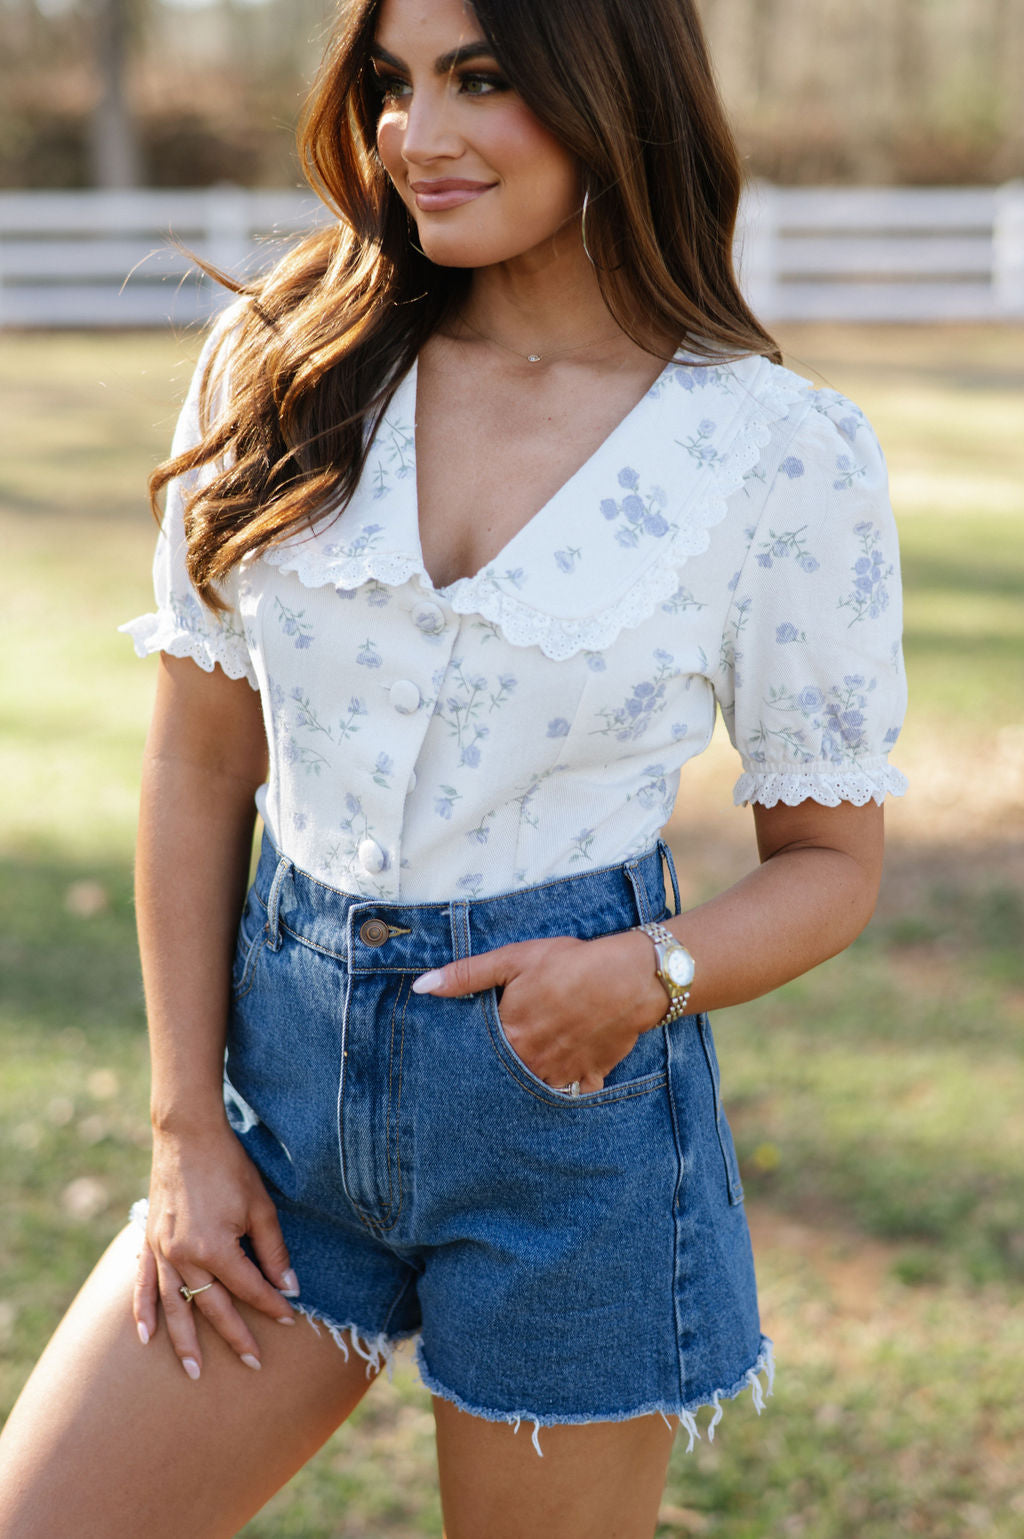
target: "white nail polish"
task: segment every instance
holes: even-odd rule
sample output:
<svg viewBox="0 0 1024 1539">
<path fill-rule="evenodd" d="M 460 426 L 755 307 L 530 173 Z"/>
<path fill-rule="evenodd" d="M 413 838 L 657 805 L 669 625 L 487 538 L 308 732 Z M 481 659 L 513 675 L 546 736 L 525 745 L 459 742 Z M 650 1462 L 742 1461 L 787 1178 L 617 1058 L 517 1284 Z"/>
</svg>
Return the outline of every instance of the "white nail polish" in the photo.
<svg viewBox="0 0 1024 1539">
<path fill-rule="evenodd" d="M 420 993 L 428 993 L 434 988 L 443 983 L 443 970 L 434 969 L 421 975 L 414 980 L 411 986 L 413 992 Z"/>
<path fill-rule="evenodd" d="M 282 1274 L 281 1283 L 281 1292 L 286 1297 L 297 1297 L 300 1291 L 298 1279 L 294 1270 L 290 1269 Z"/>
<path fill-rule="evenodd" d="M 194 1381 L 198 1380 L 200 1376 L 200 1367 L 197 1361 L 192 1358 L 186 1358 L 182 1360 L 182 1365 L 189 1378 Z"/>
<path fill-rule="evenodd" d="M 144 1346 L 148 1344 L 150 1340 L 150 1334 L 148 1328 L 144 1322 L 138 1321 L 136 1327 L 138 1336 L 141 1342 Z"/>
<path fill-rule="evenodd" d="M 251 1354 L 247 1353 L 242 1355 L 240 1360 L 248 1367 L 255 1370 L 260 1370 L 262 1365 L 258 1358 Z"/>
<path fill-rule="evenodd" d="M 295 1315 L 287 1315 L 285 1316 L 277 1317 L 277 1323 L 284 1325 L 295 1325 Z"/>
</svg>

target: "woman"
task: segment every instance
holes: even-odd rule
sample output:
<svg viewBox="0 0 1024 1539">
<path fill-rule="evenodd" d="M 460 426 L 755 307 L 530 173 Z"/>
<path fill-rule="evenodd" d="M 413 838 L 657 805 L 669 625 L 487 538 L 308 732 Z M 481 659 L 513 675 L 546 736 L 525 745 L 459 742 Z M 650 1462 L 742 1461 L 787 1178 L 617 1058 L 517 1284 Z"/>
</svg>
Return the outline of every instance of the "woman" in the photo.
<svg viewBox="0 0 1024 1539">
<path fill-rule="evenodd" d="M 165 535 L 157 554 L 158 613 L 131 626 L 139 651 L 163 651 L 144 775 L 138 857 L 139 928 L 153 1048 L 154 1160 L 144 1238 L 116 1240 L 62 1325 L 11 1419 L 0 1534 L 232 1534 L 349 1414 L 398 1340 L 413 1335 L 434 1402 L 447 1539 L 651 1535 L 676 1422 L 713 1433 L 725 1400 L 749 1388 L 759 1410 L 772 1353 L 760 1331 L 738 1172 L 705 1011 L 761 995 L 845 947 L 870 917 L 880 874 L 883 796 L 903 783 L 885 762 L 903 711 L 895 544 L 880 452 L 858 409 L 789 375 L 737 291 L 729 257 L 739 188 L 736 159 L 690 1 L 351 0 L 307 116 L 303 143 L 313 180 L 341 217 L 248 290 L 209 342 L 168 466 Z M 669 919 L 659 841 L 683 762 L 707 745 L 717 699 L 745 763 L 736 799 L 753 804 L 761 867 L 709 903 Z M 239 928 L 252 839 L 254 793 L 268 834 Z"/>
</svg>

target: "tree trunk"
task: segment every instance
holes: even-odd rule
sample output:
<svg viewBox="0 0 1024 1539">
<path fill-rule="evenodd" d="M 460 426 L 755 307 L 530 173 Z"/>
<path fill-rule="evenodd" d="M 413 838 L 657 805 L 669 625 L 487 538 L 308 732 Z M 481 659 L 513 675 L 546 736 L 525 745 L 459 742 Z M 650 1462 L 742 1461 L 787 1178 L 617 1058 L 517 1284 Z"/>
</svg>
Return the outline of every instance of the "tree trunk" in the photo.
<svg viewBox="0 0 1024 1539">
<path fill-rule="evenodd" d="M 131 0 L 95 0 L 94 65 L 99 79 L 100 93 L 93 111 L 91 127 L 91 159 L 93 184 L 98 187 L 119 188 L 135 186 L 140 183 L 140 157 L 135 123 L 128 107 L 125 84 Z"/>
</svg>

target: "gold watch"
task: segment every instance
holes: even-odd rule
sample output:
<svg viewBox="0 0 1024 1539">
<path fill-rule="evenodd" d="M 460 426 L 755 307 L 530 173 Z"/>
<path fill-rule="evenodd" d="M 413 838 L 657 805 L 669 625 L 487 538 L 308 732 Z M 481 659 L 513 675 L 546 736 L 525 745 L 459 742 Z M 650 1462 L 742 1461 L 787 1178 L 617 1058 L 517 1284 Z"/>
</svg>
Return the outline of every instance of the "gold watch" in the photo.
<svg viewBox="0 0 1024 1539">
<path fill-rule="evenodd" d="M 657 1024 L 661 1026 L 668 1025 L 686 1014 L 690 991 L 695 974 L 695 962 L 691 954 L 662 923 L 653 922 L 633 927 L 649 937 L 654 945 L 657 958 L 656 975 L 666 990 L 669 1001 L 668 1011 Z"/>
</svg>

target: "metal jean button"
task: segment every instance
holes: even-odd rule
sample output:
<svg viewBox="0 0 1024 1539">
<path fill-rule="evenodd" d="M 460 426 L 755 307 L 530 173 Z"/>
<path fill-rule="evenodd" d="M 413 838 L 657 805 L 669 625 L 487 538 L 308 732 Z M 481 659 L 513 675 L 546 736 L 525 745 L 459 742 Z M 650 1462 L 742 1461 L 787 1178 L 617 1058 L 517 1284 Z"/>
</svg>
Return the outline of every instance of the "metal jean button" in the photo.
<svg viewBox="0 0 1024 1539">
<path fill-rule="evenodd" d="M 359 937 L 367 946 L 378 947 L 384 944 L 389 938 L 389 926 L 380 919 L 368 919 L 361 924 L 359 931 Z"/>
</svg>

